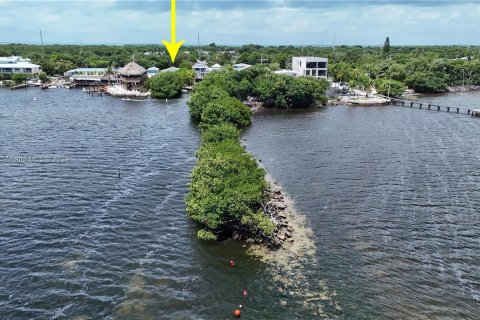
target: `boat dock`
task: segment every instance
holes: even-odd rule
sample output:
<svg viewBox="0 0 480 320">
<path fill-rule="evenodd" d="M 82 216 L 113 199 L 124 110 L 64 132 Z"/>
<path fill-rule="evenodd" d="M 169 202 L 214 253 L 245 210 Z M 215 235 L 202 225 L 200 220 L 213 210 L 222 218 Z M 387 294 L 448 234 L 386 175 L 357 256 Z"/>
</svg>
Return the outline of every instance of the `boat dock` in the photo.
<svg viewBox="0 0 480 320">
<path fill-rule="evenodd" d="M 475 110 L 471 110 L 471 112 L 472 116 L 479 117 L 480 117 L 480 109 L 473 109 Z"/>
<path fill-rule="evenodd" d="M 456 113 L 460 114 L 460 113 L 469 115 L 477 117 L 480 117 L 480 109 L 471 109 L 463 107 L 453 106 L 447 106 L 421 101 L 406 100 L 404 99 L 391 98 L 391 104 L 393 105 L 414 108 L 423 109 L 427 110 L 440 111 Z"/>
</svg>

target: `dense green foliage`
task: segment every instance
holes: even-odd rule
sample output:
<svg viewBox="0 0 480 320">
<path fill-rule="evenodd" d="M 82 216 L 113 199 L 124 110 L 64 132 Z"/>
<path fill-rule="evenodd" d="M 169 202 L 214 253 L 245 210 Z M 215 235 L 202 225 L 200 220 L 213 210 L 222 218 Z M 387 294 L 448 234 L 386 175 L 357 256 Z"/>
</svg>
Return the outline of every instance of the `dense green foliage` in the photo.
<svg viewBox="0 0 480 320">
<path fill-rule="evenodd" d="M 152 93 L 152 97 L 157 98 L 172 98 L 179 97 L 182 92 L 182 88 L 184 87 L 184 83 L 183 79 L 179 73 L 175 72 L 164 72 L 156 75 L 149 79 L 148 78 L 147 87 Z"/>
<path fill-rule="evenodd" d="M 309 107 L 317 103 L 326 104 L 327 100 L 325 96 L 325 92 L 329 85 L 327 81 L 322 81 L 307 77 L 298 77 L 298 78 L 282 75 L 270 73 L 259 76 L 255 84 L 255 90 L 259 99 L 264 102 L 266 107 L 291 108 Z"/>
<path fill-rule="evenodd" d="M 235 97 L 225 97 L 208 103 L 201 113 L 201 126 L 219 125 L 223 123 L 230 123 L 235 125 L 236 127 L 241 128 L 249 125 L 252 114 L 251 110 Z"/>
<path fill-rule="evenodd" d="M 189 103 L 192 117 L 199 122 L 203 109 L 207 107 L 208 102 L 213 100 L 222 99 L 226 96 L 233 96 L 240 100 L 245 100 L 249 97 L 253 97 L 262 102 L 266 107 L 293 108 L 309 107 L 318 104 L 324 104 L 328 101 L 325 96 L 325 92 L 329 85 L 327 81 L 306 77 L 293 77 L 272 73 L 269 68 L 261 66 L 256 66 L 240 71 L 229 69 L 215 72 L 206 76 L 204 80 L 196 86 L 195 91 Z"/>
<path fill-rule="evenodd" d="M 194 74 L 193 70 L 186 70 L 182 69 L 175 72 L 161 72 L 151 78 L 147 80 L 147 88 L 152 92 L 152 97 L 157 98 L 173 98 L 178 97 L 181 95 L 183 87 L 191 84 L 194 78 Z"/>
<path fill-rule="evenodd" d="M 405 86 L 402 82 L 395 80 L 388 80 L 380 79 L 375 81 L 375 87 L 378 93 L 386 96 L 393 97 L 398 97 L 402 95 L 405 91 L 406 87 Z"/>
<path fill-rule="evenodd" d="M 190 114 L 193 119 L 197 121 L 201 120 L 202 113 L 204 108 L 210 103 L 223 98 L 229 97 L 228 93 L 224 90 L 215 86 L 209 87 L 205 85 L 204 86 L 205 82 L 201 82 L 196 88 L 194 93 L 188 102 L 188 105 L 190 109 Z"/>
<path fill-rule="evenodd" d="M 263 169 L 258 168 L 256 162 L 250 154 L 246 153 L 237 140 L 227 139 L 219 142 L 203 143 L 197 154 L 198 160 L 197 164 L 193 171 L 190 191 L 186 198 L 188 215 L 193 219 L 203 225 L 204 229 L 214 234 L 231 233 L 237 228 L 254 226 L 260 228 L 264 228 L 268 232 L 273 226 L 260 218 L 244 220 L 244 216 L 252 216 L 259 208 L 259 204 L 267 187 L 264 177 L 265 173 Z"/>
<path fill-rule="evenodd" d="M 12 79 L 16 84 L 20 84 L 26 81 L 27 79 L 27 75 L 22 73 L 16 73 L 12 75 Z"/>
<path fill-rule="evenodd" d="M 405 82 L 409 88 L 413 88 L 416 92 L 427 93 L 431 93 L 446 92 L 448 85 L 445 77 L 430 71 L 425 72 L 417 72 L 406 78 Z"/>
<path fill-rule="evenodd" d="M 233 140 L 238 141 L 240 135 L 240 131 L 233 125 L 229 123 L 222 123 L 224 124 L 215 125 L 207 127 L 207 129 L 202 131 L 202 143 L 209 143 L 220 142 L 224 140 Z"/>
<path fill-rule="evenodd" d="M 46 82 L 48 79 L 48 77 L 46 73 L 44 72 L 40 72 L 42 73 L 38 74 L 38 80 L 39 78 L 42 82 Z"/>
</svg>

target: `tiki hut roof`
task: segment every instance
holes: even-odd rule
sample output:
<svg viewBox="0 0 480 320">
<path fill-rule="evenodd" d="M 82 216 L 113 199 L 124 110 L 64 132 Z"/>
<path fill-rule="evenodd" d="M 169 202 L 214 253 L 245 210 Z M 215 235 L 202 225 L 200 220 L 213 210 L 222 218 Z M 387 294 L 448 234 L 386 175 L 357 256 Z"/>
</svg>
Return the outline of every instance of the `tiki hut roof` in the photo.
<svg viewBox="0 0 480 320">
<path fill-rule="evenodd" d="M 146 69 L 141 66 L 134 61 L 133 61 L 129 63 L 124 67 L 118 70 L 118 72 L 120 75 L 127 76 L 141 76 L 147 72 Z"/>
</svg>

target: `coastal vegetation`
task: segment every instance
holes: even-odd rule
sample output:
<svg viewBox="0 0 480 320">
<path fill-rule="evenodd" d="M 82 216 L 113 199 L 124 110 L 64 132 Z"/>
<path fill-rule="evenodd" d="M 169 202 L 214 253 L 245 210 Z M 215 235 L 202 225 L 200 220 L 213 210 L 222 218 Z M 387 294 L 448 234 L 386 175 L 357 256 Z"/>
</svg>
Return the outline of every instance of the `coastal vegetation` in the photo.
<svg viewBox="0 0 480 320">
<path fill-rule="evenodd" d="M 272 236 L 277 228 L 275 221 L 266 210 L 268 184 L 265 179 L 265 171 L 259 167 L 255 159 L 240 145 L 240 130 L 251 123 L 252 112 L 242 101 L 253 98 L 269 105 L 272 98 L 272 92 L 277 92 L 284 100 L 272 104 L 280 107 L 295 106 L 294 102 L 303 107 L 315 105 L 318 99 L 323 103 L 326 86 L 325 82 L 301 77 L 297 78 L 273 74 L 266 67 L 254 67 L 239 71 L 231 69 L 214 72 L 206 76 L 204 80 L 196 85 L 188 103 L 192 119 L 198 122 L 202 135 L 201 145 L 196 154 L 198 161 L 192 173 L 192 179 L 186 199 L 188 216 L 201 225 L 197 234 L 200 239 L 209 240 L 233 237 L 239 239 L 252 238 L 259 236 L 268 238 Z"/>
<path fill-rule="evenodd" d="M 20 84 L 26 81 L 27 79 L 27 75 L 22 73 L 17 73 L 12 75 L 12 79 L 16 84 Z"/>
<path fill-rule="evenodd" d="M 184 87 L 193 83 L 195 74 L 194 74 L 193 70 L 183 69 L 176 72 L 162 72 L 156 75 L 149 79 L 146 84 L 146 88 L 151 91 L 152 97 L 157 98 L 175 98 L 180 96 Z"/>
<path fill-rule="evenodd" d="M 224 66 L 240 63 L 261 66 L 256 71 L 262 73 L 262 68 L 273 70 L 291 68 L 291 56 L 321 56 L 329 59 L 329 75 L 333 80 L 348 83 L 354 86 L 367 89 L 390 80 L 398 81 L 416 91 L 429 93 L 444 92 L 450 87 L 461 86 L 480 86 L 480 47 L 474 46 L 395 46 L 392 39 L 387 39 L 382 46 L 347 46 L 323 47 L 307 46 L 303 47 L 246 45 L 239 47 L 220 46 L 213 43 L 199 48 L 183 46 L 175 61 L 175 66 L 189 69 L 198 59 L 205 60 L 210 64 L 218 63 Z M 19 55 L 31 58 L 33 63 L 40 64 L 47 75 L 62 75 L 65 71 L 78 67 L 107 67 L 114 68 L 124 66 L 134 58 L 137 63 L 145 67 L 156 67 L 164 69 L 172 65 L 163 45 L 130 45 L 118 46 L 96 45 L 45 45 L 42 50 L 38 45 L 7 44 L 0 46 L 0 56 Z M 234 84 L 234 88 L 223 88 L 229 93 L 235 88 L 235 97 L 242 101 L 251 90 L 252 81 L 247 77 L 242 83 L 243 76 L 235 75 L 242 78 Z M 290 103 L 289 97 L 285 96 L 266 103 L 281 107 L 298 106 L 297 101 Z M 280 82 L 274 90 L 284 92 Z M 265 87 L 265 97 L 270 94 Z M 391 91 L 390 95 L 394 95 L 397 91 Z M 258 78 L 253 73 L 251 77 Z"/>
</svg>

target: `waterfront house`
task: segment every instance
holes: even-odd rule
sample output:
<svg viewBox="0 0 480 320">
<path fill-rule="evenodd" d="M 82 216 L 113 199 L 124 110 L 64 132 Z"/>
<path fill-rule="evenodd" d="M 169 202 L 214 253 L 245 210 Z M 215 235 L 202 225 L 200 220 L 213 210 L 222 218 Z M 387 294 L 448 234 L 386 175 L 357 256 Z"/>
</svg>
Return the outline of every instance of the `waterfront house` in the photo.
<svg viewBox="0 0 480 320">
<path fill-rule="evenodd" d="M 328 75 L 328 59 L 319 57 L 292 57 L 292 67 L 293 71 L 297 72 L 298 75 L 303 76 L 308 76 L 313 77 L 319 79 L 326 79 Z"/>
<path fill-rule="evenodd" d="M 206 62 L 204 61 L 197 60 L 197 63 L 192 66 L 192 69 L 195 71 L 196 75 L 196 79 L 199 80 L 203 79 L 205 75 L 209 73 L 210 71 Z"/>
<path fill-rule="evenodd" d="M 147 74 L 148 78 L 152 77 L 158 74 L 159 72 L 159 68 L 155 67 L 151 67 L 147 69 Z"/>
<path fill-rule="evenodd" d="M 91 85 L 97 85 L 102 82 L 102 78 L 108 73 L 109 69 L 107 68 L 78 68 L 69 70 L 64 73 L 64 77 L 68 79 L 78 85 L 84 86 Z"/>
<path fill-rule="evenodd" d="M 11 56 L 9 57 L 0 57 L 0 73 L 7 74 L 21 73 L 31 75 L 36 75 L 43 71 L 42 70 L 40 65 L 32 64 L 30 59 L 26 58 L 22 58 L 21 56 Z"/>
<path fill-rule="evenodd" d="M 138 64 L 134 60 L 122 68 L 117 71 L 118 77 L 118 81 L 128 90 L 132 90 L 139 89 L 147 78 L 147 70 Z"/>
</svg>

